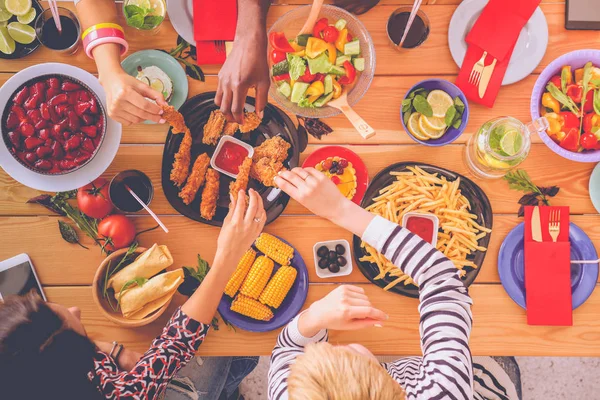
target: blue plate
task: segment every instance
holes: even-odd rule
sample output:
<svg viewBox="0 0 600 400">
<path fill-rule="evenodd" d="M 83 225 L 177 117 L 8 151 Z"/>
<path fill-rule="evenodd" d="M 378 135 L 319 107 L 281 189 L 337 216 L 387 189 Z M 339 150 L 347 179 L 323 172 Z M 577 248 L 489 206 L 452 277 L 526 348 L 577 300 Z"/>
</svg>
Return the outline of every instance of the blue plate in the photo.
<svg viewBox="0 0 600 400">
<path fill-rule="evenodd" d="M 173 95 L 168 103 L 176 109 L 180 108 L 186 100 L 188 95 L 188 81 L 185 71 L 176 59 L 164 52 L 156 50 L 143 50 L 132 54 L 122 61 L 122 66 L 126 73 L 132 76 L 137 76 L 139 65 L 143 68 L 151 66 L 156 66 L 165 72 L 169 77 L 173 83 Z M 151 121 L 144 121 L 144 123 L 155 124 Z"/>
<path fill-rule="evenodd" d="M 266 332 L 274 330 L 283 326 L 290 322 L 301 310 L 306 300 L 308 289 L 308 273 L 306 265 L 302 257 L 294 247 L 294 255 L 291 261 L 291 266 L 297 269 L 297 277 L 292 287 L 284 300 L 278 309 L 273 310 L 274 317 L 269 321 L 260 321 L 242 315 L 235 312 L 230 309 L 232 300 L 229 296 L 223 295 L 219 305 L 218 310 L 224 320 L 241 329 L 252 332 Z M 275 263 L 273 274 L 280 268 L 280 264 Z M 257 256 L 264 255 L 254 247 L 257 252 Z M 279 239 L 292 246 L 288 242 L 281 238 Z"/>
<path fill-rule="evenodd" d="M 509 296 L 522 308 L 526 309 L 526 302 L 524 278 L 524 223 L 520 223 L 507 235 L 500 248 L 498 260 L 498 270 L 501 282 Z M 598 264 L 571 264 L 572 305 L 574 310 L 585 302 L 592 293 L 598 280 L 599 268 Z M 592 242 L 585 232 L 573 223 L 570 223 L 569 237 L 571 245 L 571 260 L 595 260 L 599 258 Z"/>
</svg>

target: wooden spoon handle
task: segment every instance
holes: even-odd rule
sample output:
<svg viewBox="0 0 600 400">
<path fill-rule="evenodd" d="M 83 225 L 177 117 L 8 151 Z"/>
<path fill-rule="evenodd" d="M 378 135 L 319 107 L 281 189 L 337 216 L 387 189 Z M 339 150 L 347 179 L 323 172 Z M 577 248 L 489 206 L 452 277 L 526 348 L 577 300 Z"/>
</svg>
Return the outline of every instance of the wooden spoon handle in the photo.
<svg viewBox="0 0 600 400">
<path fill-rule="evenodd" d="M 314 0 L 308 18 L 299 33 L 299 35 L 302 34 L 311 33 L 316 22 L 323 4 L 324 0 Z"/>
<path fill-rule="evenodd" d="M 361 117 L 347 104 L 340 106 L 339 108 L 344 114 L 351 123 L 364 139 L 368 139 L 376 134 L 376 131 Z"/>
</svg>

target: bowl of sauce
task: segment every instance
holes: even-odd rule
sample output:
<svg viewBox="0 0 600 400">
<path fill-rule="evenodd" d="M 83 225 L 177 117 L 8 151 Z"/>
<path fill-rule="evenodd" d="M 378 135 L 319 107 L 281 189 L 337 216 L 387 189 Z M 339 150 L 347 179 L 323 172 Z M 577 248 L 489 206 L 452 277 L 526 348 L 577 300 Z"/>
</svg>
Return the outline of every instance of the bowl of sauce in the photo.
<svg viewBox="0 0 600 400">
<path fill-rule="evenodd" d="M 128 186 L 146 205 L 149 205 L 153 197 L 154 191 L 152 183 L 149 177 L 139 170 L 125 170 L 114 176 L 110 183 L 109 190 L 109 196 L 111 201 L 116 208 L 123 212 L 136 212 L 141 211 L 143 207 L 131 194 L 127 189 Z"/>
<path fill-rule="evenodd" d="M 254 153 L 254 148 L 250 145 L 242 141 L 231 136 L 222 136 L 211 159 L 210 163 L 212 168 L 233 178 L 236 178 L 239 172 L 239 168 L 243 162 L 245 158 L 252 157 Z"/>
<path fill-rule="evenodd" d="M 402 222 L 402 226 L 431 244 L 435 247 L 437 243 L 437 236 L 439 225 L 439 220 L 437 216 L 432 214 L 426 214 L 414 212 L 409 212 L 404 215 Z"/>
<path fill-rule="evenodd" d="M 392 13 L 388 20 L 387 27 L 387 31 L 388 37 L 393 46 L 398 50 L 403 49 L 412 49 L 418 47 L 425 42 L 429 35 L 430 31 L 430 25 L 428 17 L 422 10 L 418 10 L 414 20 L 401 47 L 399 46 L 400 42 L 408 23 L 412 8 L 404 6 L 397 9 Z"/>
</svg>

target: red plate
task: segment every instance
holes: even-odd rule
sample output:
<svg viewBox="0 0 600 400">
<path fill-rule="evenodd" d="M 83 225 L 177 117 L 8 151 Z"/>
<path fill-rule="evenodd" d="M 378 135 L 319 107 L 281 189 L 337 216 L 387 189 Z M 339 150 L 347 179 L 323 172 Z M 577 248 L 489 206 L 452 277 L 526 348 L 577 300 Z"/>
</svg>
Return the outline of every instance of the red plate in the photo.
<svg viewBox="0 0 600 400">
<path fill-rule="evenodd" d="M 352 200 L 356 204 L 360 204 L 364 196 L 369 183 L 369 178 L 367 169 L 361 158 L 355 153 L 347 148 L 339 146 L 327 146 L 318 149 L 306 158 L 302 165 L 303 168 L 310 167 L 314 168 L 320 162 L 330 157 L 339 157 L 344 158 L 353 164 L 354 169 L 356 170 L 357 184 L 356 192 Z"/>
</svg>

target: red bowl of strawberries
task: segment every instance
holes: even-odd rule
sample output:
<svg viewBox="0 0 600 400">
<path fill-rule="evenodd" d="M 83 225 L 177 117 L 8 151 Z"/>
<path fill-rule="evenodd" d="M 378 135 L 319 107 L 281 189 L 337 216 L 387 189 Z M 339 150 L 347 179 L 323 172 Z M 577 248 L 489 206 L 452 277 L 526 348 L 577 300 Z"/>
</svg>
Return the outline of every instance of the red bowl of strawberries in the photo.
<svg viewBox="0 0 600 400">
<path fill-rule="evenodd" d="M 2 115 L 1 123 L 3 139 L 11 154 L 20 164 L 37 173 L 47 175 L 58 175 L 72 173 L 89 163 L 97 153 L 105 137 L 107 123 L 105 110 L 98 96 L 84 83 L 72 77 L 59 74 L 48 74 L 33 78 L 20 85 L 11 95 Z"/>
</svg>

